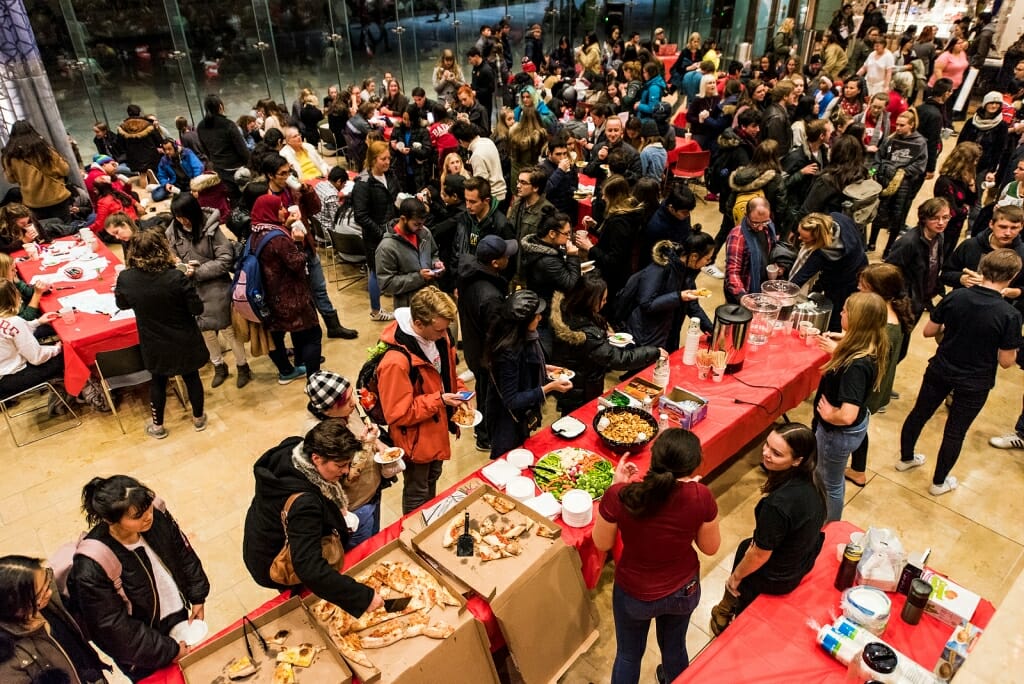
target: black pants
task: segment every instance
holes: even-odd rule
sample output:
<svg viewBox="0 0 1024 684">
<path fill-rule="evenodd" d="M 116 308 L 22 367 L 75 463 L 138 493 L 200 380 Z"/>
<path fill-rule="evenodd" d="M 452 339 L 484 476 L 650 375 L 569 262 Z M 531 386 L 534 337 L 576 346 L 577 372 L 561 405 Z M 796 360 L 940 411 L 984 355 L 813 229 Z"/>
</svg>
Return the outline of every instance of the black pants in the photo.
<svg viewBox="0 0 1024 684">
<path fill-rule="evenodd" d="M 952 403 L 949 409 L 933 476 L 933 484 L 942 485 L 957 462 L 967 431 L 985 404 L 990 390 L 975 390 L 958 387 L 954 390 L 954 383 L 937 372 L 929 368 L 925 373 L 915 404 L 902 426 L 900 441 L 901 460 L 908 461 L 913 458 L 916 443 L 925 425 L 946 398 L 952 391 Z"/>
<path fill-rule="evenodd" d="M 403 472 L 403 488 L 402 497 L 403 515 L 407 515 L 419 507 L 436 497 L 436 484 L 442 473 L 443 462 L 439 461 L 432 461 L 428 463 L 414 463 L 407 460 L 405 464 L 407 469 Z"/>
<path fill-rule="evenodd" d="M 770 580 L 763 576 L 760 569 L 742 579 L 739 584 L 740 593 L 735 613 L 737 615 L 747 607 L 761 594 L 776 595 L 784 595 L 790 593 L 800 584 L 804 575 L 787 581 Z M 739 543 L 734 559 L 733 570 L 738 566 L 752 542 L 752 538 L 748 538 Z M 824 537 L 823 533 L 819 535 L 818 550 L 819 552 Z M 817 552 L 813 555 L 817 558 Z"/>
<path fill-rule="evenodd" d="M 476 406 L 483 416 L 487 416 L 487 403 L 494 392 L 488 371 L 482 368 L 478 367 L 469 369 L 474 373 L 475 379 Z M 489 432 L 487 426 L 487 421 L 483 420 L 475 429 L 475 434 L 477 441 L 485 442 L 489 441 Z"/>
<path fill-rule="evenodd" d="M 169 376 L 165 375 L 153 374 L 150 386 L 150 397 L 152 418 L 155 425 L 163 425 L 166 400 L 167 384 Z M 186 388 L 193 416 L 197 418 L 202 416 L 204 412 L 204 390 L 198 370 L 181 375 Z"/>
<path fill-rule="evenodd" d="M 322 347 L 322 334 L 320 326 L 316 326 L 305 330 L 289 332 L 295 351 L 294 357 L 296 365 L 303 365 L 306 370 L 307 377 L 316 372 L 320 369 L 320 359 Z M 289 361 L 285 345 L 285 331 L 271 331 L 270 335 L 275 348 L 267 354 L 282 375 L 290 373 L 294 370 L 293 364 Z"/>
<path fill-rule="evenodd" d="M 29 364 L 19 372 L 0 377 L 0 397 L 9 397 L 24 391 L 43 382 L 58 380 L 62 378 L 64 371 L 64 362 L 62 354 L 58 354 L 53 358 L 38 365 Z"/>
</svg>

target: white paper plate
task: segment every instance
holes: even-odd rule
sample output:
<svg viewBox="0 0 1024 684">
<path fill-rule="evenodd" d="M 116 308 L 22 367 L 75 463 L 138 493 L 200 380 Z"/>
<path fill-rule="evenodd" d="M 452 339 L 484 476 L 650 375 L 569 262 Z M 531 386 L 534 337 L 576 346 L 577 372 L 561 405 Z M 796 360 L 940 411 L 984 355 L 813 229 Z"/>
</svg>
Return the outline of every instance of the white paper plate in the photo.
<svg viewBox="0 0 1024 684">
<path fill-rule="evenodd" d="M 632 335 L 628 333 L 616 333 L 613 335 L 609 336 L 609 342 L 612 346 L 623 347 L 633 343 L 634 339 Z"/>
<path fill-rule="evenodd" d="M 481 423 L 483 419 L 482 413 L 478 410 L 474 410 L 474 421 L 470 424 L 463 424 L 456 421 L 456 425 L 459 425 L 460 427 L 467 428 L 474 427 Z"/>
<path fill-rule="evenodd" d="M 538 496 L 522 502 L 522 504 L 532 509 L 541 515 L 552 520 L 560 514 L 562 509 L 560 504 L 550 492 L 546 492 Z"/>
<path fill-rule="evenodd" d="M 494 485 L 499 488 L 504 488 L 508 481 L 515 477 L 520 476 L 520 470 L 503 459 L 497 459 L 480 470 L 481 474 Z"/>
<path fill-rule="evenodd" d="M 566 416 L 554 422 L 551 426 L 552 431 L 561 437 L 568 439 L 573 439 L 584 433 L 587 428 L 586 424 L 571 416 Z"/>
<path fill-rule="evenodd" d="M 595 261 L 590 260 L 581 263 L 581 273 L 585 274 L 595 269 Z"/>
<path fill-rule="evenodd" d="M 550 372 L 547 372 L 547 378 L 550 380 L 556 380 L 559 375 L 565 375 L 567 379 L 572 380 L 576 375 L 574 371 L 566 368 L 562 368 L 560 374 L 554 374 Z"/>
<path fill-rule="evenodd" d="M 375 452 L 373 458 L 376 463 L 383 465 L 387 465 L 392 464 L 401 459 L 404 455 L 404 450 L 398 447 L 390 447 L 384 451 L 389 451 L 392 449 L 398 449 L 401 453 L 397 459 L 389 461 L 388 460 L 384 460 L 381 452 Z"/>
<path fill-rule="evenodd" d="M 209 631 L 208 625 L 203 620 L 195 619 L 191 624 L 186 621 L 181 622 L 174 626 L 169 632 L 169 636 L 176 641 L 183 641 L 190 647 L 197 645 L 206 637 Z"/>
<path fill-rule="evenodd" d="M 358 529 L 360 521 L 358 516 L 350 511 L 343 516 L 348 527 L 350 532 L 354 532 Z"/>
<path fill-rule="evenodd" d="M 505 457 L 508 463 L 521 470 L 533 465 L 535 458 L 533 452 L 527 449 L 522 448 L 518 448 L 510 451 Z"/>
<path fill-rule="evenodd" d="M 522 502 L 533 498 L 536 493 L 535 481 L 530 478 L 522 476 L 517 476 L 510 479 L 506 485 L 506 494 L 510 497 L 518 501 Z"/>
</svg>

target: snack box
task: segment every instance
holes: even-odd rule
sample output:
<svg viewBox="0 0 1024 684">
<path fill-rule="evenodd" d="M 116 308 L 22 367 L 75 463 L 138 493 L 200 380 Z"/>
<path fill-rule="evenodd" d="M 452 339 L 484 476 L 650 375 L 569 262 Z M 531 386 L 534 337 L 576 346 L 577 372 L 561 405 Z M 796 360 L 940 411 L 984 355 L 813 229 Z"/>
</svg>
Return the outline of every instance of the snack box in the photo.
<svg viewBox="0 0 1024 684">
<path fill-rule="evenodd" d="M 707 416 L 708 406 L 708 400 L 679 386 L 675 387 L 660 398 L 659 405 L 661 411 L 673 414 L 678 420 L 682 428 L 691 429 Z M 695 410 L 688 410 L 682 406 L 683 402 L 696 402 L 700 407 Z"/>
<path fill-rule="evenodd" d="M 272 640 L 279 631 L 286 630 L 290 633 L 284 640 L 285 647 L 309 643 L 320 649 L 309 668 L 294 667 L 296 680 L 323 682 L 333 684 L 352 684 L 352 672 L 320 625 L 309 613 L 300 597 L 294 597 L 251 620 L 265 640 Z M 228 664 L 242 657 L 248 657 L 242 626 L 238 626 L 207 642 L 181 659 L 179 663 L 186 684 L 207 684 L 214 681 L 228 681 L 225 671 Z M 245 628 L 257 671 L 243 680 L 247 684 L 272 684 L 277 663 L 275 649 L 265 653 L 250 629 Z"/>
<path fill-rule="evenodd" d="M 618 389 L 615 389 L 598 399 L 599 406 L 607 408 L 610 407 L 623 407 L 630 406 L 636 408 L 642 408 L 642 401 L 631 396 Z"/>
<path fill-rule="evenodd" d="M 659 396 L 663 394 L 665 389 L 663 386 L 639 377 L 633 377 L 621 391 L 641 402 L 647 397 L 651 398 L 652 402 L 656 402 Z"/>
<path fill-rule="evenodd" d="M 980 602 L 979 596 L 930 569 L 924 569 L 920 578 L 932 584 L 932 592 L 925 607 L 925 611 L 948 625 L 955 627 L 970 622 Z"/>
<path fill-rule="evenodd" d="M 983 631 L 969 622 L 961 626 L 955 627 L 945 645 L 939 662 L 936 667 L 936 673 L 948 680 L 958 671 L 974 648 Z"/>
</svg>

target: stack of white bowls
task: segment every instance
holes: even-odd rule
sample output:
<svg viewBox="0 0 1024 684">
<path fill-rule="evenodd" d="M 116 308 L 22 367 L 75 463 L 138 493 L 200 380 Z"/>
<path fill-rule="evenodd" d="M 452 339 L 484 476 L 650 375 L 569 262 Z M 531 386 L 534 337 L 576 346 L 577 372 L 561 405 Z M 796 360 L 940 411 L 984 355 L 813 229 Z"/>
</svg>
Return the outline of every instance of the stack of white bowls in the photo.
<svg viewBox="0 0 1024 684">
<path fill-rule="evenodd" d="M 535 482 L 530 478 L 522 476 L 517 476 L 510 479 L 505 486 L 505 491 L 508 496 L 518 501 L 522 502 L 534 497 L 535 493 Z"/>
<path fill-rule="evenodd" d="M 578 489 L 572 489 L 565 492 L 562 497 L 562 519 L 565 524 L 571 527 L 581 528 L 591 524 L 593 517 L 593 499 L 588 492 Z"/>
<path fill-rule="evenodd" d="M 534 464 L 534 455 L 530 450 L 522 448 L 518 448 L 510 451 L 505 457 L 506 461 L 513 465 L 521 471 Z"/>
</svg>

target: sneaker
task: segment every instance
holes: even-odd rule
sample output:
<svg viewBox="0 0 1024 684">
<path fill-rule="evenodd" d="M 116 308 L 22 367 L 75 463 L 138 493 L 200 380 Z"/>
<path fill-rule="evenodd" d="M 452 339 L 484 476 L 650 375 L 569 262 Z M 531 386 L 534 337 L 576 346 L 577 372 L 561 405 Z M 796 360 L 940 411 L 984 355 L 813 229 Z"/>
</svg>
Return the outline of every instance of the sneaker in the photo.
<svg viewBox="0 0 1024 684">
<path fill-rule="evenodd" d="M 168 432 L 164 426 L 151 423 L 147 425 L 145 430 L 146 434 L 156 439 L 163 439 L 168 436 Z"/>
<path fill-rule="evenodd" d="M 900 395 L 898 392 L 894 391 L 890 391 L 890 399 L 893 400 L 898 400 L 900 399 Z"/>
<path fill-rule="evenodd" d="M 995 448 L 1004 449 L 1024 449 L 1024 438 L 1022 438 L 1015 433 L 1006 434 L 1006 435 L 991 437 L 989 440 L 989 444 Z"/>
<path fill-rule="evenodd" d="M 896 462 L 895 467 L 896 471 L 904 472 L 913 468 L 921 466 L 924 464 L 926 459 L 924 454 L 917 453 L 913 456 L 912 460 L 908 461 L 900 460 Z"/>
<path fill-rule="evenodd" d="M 888 407 L 884 406 L 880 406 L 875 412 L 877 414 L 882 414 L 886 413 Z"/>
<path fill-rule="evenodd" d="M 371 312 L 370 317 L 371 320 L 379 322 L 385 322 L 394 320 L 394 315 L 393 313 L 383 309 L 378 310 L 380 311 L 375 312 Z"/>
<path fill-rule="evenodd" d="M 707 275 L 720 280 L 725 278 L 724 272 L 720 270 L 715 264 L 710 264 L 701 270 Z"/>
<path fill-rule="evenodd" d="M 930 485 L 929 490 L 930 494 L 934 496 L 938 496 L 952 491 L 958 487 L 958 480 L 953 476 L 947 476 L 944 482 L 940 485 L 936 485 L 934 484 Z"/>
<path fill-rule="evenodd" d="M 291 372 L 286 374 L 279 374 L 279 379 L 278 381 L 280 385 L 286 385 L 297 379 L 305 376 L 306 372 L 306 367 L 299 365 L 301 366 L 295 366 Z"/>
<path fill-rule="evenodd" d="M 704 199 L 708 202 L 715 202 L 719 200 L 719 195 L 715 193 L 711 192 L 707 192 Z"/>
<path fill-rule="evenodd" d="M 207 426 L 207 416 L 205 413 L 199 417 L 193 417 L 193 422 L 194 428 L 196 432 L 200 432 L 205 430 Z"/>
<path fill-rule="evenodd" d="M 490 452 L 492 447 L 489 440 L 475 439 L 475 447 L 477 451 L 484 452 Z"/>
</svg>

